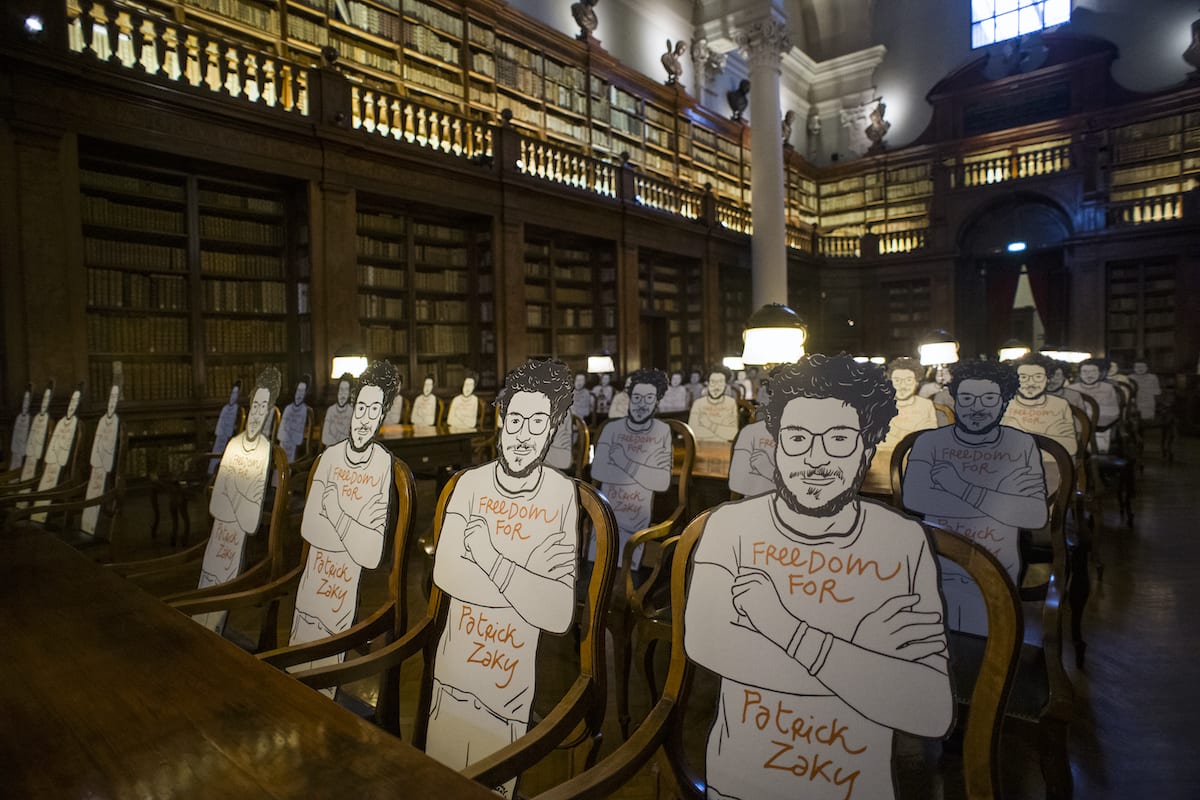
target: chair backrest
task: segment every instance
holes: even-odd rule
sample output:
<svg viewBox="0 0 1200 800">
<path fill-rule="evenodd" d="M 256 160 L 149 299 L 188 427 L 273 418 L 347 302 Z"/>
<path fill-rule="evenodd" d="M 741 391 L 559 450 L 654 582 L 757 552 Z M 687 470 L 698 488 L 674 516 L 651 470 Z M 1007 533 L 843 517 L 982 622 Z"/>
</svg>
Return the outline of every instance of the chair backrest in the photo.
<svg viewBox="0 0 1200 800">
<path fill-rule="evenodd" d="M 739 430 L 752 422 L 756 421 L 757 413 L 757 406 L 752 402 L 739 396 L 737 400 L 738 412 L 738 426 Z"/>
<path fill-rule="evenodd" d="M 1098 423 L 1100 411 L 1098 402 L 1095 398 L 1088 394 L 1083 392 L 1077 392 L 1087 408 L 1087 413 L 1090 419 L 1093 433 L 1095 433 Z"/>
<path fill-rule="evenodd" d="M 581 531 L 590 524 L 596 544 L 594 565 L 588 582 L 583 617 L 580 621 L 579 653 L 580 675 L 569 693 L 588 692 L 583 717 L 593 732 L 598 732 L 602 723 L 607 697 L 606 693 L 605 618 L 608 610 L 619 552 L 616 521 L 610 506 L 593 486 L 573 478 L 581 513 L 579 519 Z M 434 583 L 431 588 L 426 618 L 435 621 L 434 629 L 426 640 L 424 652 L 425 663 L 413 737 L 414 744 L 421 749 L 425 746 L 433 688 L 433 669 L 436 649 L 447 618 L 450 597 Z M 462 473 L 458 472 L 448 481 L 439 498 L 433 519 L 433 544 L 435 548 L 440 537 L 448 503 Z M 529 752 L 520 761 L 533 765 L 559 742 L 551 742 L 544 752 Z M 494 781 L 476 776 L 477 780 L 491 785 Z"/>
<path fill-rule="evenodd" d="M 956 420 L 955 414 L 952 407 L 941 403 L 933 402 L 935 412 L 938 416 L 939 424 L 944 425 L 953 425 Z"/>
<path fill-rule="evenodd" d="M 891 496 L 892 506 L 903 511 L 902 492 L 903 473 L 906 466 L 908 455 L 917 439 L 925 431 L 913 431 L 905 436 L 894 449 L 891 456 L 890 469 Z"/>
<path fill-rule="evenodd" d="M 589 457 L 591 450 L 591 433 L 587 422 L 577 415 L 571 414 L 572 425 L 575 436 L 573 458 L 573 477 L 582 480 L 589 462 Z"/>
</svg>

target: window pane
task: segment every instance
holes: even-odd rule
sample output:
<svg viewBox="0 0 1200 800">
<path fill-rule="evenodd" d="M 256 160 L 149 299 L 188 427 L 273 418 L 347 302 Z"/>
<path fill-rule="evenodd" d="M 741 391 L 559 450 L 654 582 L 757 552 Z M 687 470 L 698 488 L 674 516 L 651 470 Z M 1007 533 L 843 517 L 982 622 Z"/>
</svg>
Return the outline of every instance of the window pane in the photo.
<svg viewBox="0 0 1200 800">
<path fill-rule="evenodd" d="M 996 0 L 996 10 L 995 12 L 997 16 L 1017 9 L 1017 0 Z"/>
<path fill-rule="evenodd" d="M 1048 27 L 1069 22 L 1071 9 L 1071 0 L 1046 0 L 1045 5 L 1044 24 Z"/>
<path fill-rule="evenodd" d="M 994 14 L 994 0 L 972 0 L 972 21 L 977 22 L 991 18 Z"/>
<path fill-rule="evenodd" d="M 1013 12 L 996 16 L 996 23 L 995 41 L 1001 41 L 1018 36 L 1018 23 L 1017 12 Z"/>
<path fill-rule="evenodd" d="M 1039 7 L 1034 6 L 1021 9 L 1018 13 L 1019 21 L 1019 33 L 1023 35 L 1040 30 L 1042 26 Z"/>
<path fill-rule="evenodd" d="M 995 42 L 994 33 L 994 21 L 992 18 L 972 25 L 972 48 L 977 48 L 989 45 Z"/>
</svg>

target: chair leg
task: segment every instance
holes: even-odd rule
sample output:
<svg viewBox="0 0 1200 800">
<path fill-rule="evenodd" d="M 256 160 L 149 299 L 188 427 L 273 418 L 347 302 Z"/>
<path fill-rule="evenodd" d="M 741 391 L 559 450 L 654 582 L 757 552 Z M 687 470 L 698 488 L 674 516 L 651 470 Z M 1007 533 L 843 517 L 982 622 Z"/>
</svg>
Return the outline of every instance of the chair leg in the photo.
<svg viewBox="0 0 1200 800">
<path fill-rule="evenodd" d="M 1082 619 L 1090 594 L 1091 584 L 1089 567 L 1090 555 L 1090 545 L 1080 542 L 1070 549 L 1070 578 L 1067 590 L 1071 615 L 1071 635 L 1075 653 L 1076 667 L 1083 669 L 1087 644 L 1082 637 Z"/>
<path fill-rule="evenodd" d="M 656 650 L 659 640 L 654 638 L 648 638 L 644 645 L 640 644 L 642 666 L 649 693 L 651 708 L 660 698 L 660 693 L 655 673 L 655 658 Z"/>
<path fill-rule="evenodd" d="M 613 634 L 613 654 L 616 677 L 618 722 L 624 739 L 628 739 L 631 719 L 629 700 L 629 684 L 631 668 L 631 638 L 633 633 L 632 616 L 628 609 L 612 611 L 608 617 L 607 627 Z"/>
<path fill-rule="evenodd" d="M 1040 764 L 1046 787 L 1046 800 L 1070 800 L 1073 793 L 1073 780 L 1070 767 L 1067 745 L 1067 723 L 1059 720 L 1044 719 L 1039 723 L 1040 741 Z"/>
</svg>

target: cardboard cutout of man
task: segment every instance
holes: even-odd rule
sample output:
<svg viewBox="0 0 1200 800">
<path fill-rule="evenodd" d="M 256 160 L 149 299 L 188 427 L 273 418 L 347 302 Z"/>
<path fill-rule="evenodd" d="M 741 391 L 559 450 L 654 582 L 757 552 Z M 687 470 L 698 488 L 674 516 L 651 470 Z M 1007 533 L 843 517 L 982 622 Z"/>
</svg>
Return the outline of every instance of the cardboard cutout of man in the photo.
<svg viewBox="0 0 1200 800">
<path fill-rule="evenodd" d="M 920 378 L 924 372 L 918 361 L 912 358 L 897 358 L 888 364 L 887 372 L 895 391 L 897 414 L 892 420 L 885 438 L 878 446 L 863 485 L 863 491 L 874 494 L 891 495 L 890 465 L 893 451 L 906 435 L 914 431 L 936 428 L 939 424 L 938 417 L 932 401 L 917 394 Z"/>
<path fill-rule="evenodd" d="M 697 371 L 690 372 L 689 382 L 686 387 L 690 398 L 688 404 L 688 408 L 698 400 L 705 396 L 707 389 L 706 385 L 701 380 L 701 373 Z"/>
<path fill-rule="evenodd" d="M 628 415 L 630 402 L 629 391 L 631 387 L 629 378 L 627 377 L 623 388 L 615 394 L 609 408 L 608 415 L 610 419 L 621 418 Z"/>
<path fill-rule="evenodd" d="M 661 413 L 675 413 L 687 411 L 692 403 L 687 387 L 682 384 L 682 373 L 675 372 L 670 375 L 670 384 L 658 406 Z"/>
<path fill-rule="evenodd" d="M 223 453 L 229 441 L 237 431 L 239 412 L 240 381 L 235 381 L 231 388 L 229 399 L 220 411 L 214 431 L 214 441 L 211 452 L 216 453 Z M 208 471 L 210 475 L 217 467 L 219 459 L 215 458 L 210 460 Z"/>
<path fill-rule="evenodd" d="M 577 373 L 574 377 L 574 383 L 571 413 L 586 420 L 590 419 L 595 403 L 595 399 L 591 392 L 586 386 L 586 373 Z"/>
<path fill-rule="evenodd" d="M 350 401 L 354 379 L 350 374 L 346 373 L 339 379 L 335 404 L 329 406 L 326 412 L 322 428 L 322 444 L 327 447 L 349 438 L 352 417 L 354 408 Z"/>
<path fill-rule="evenodd" d="M 614 392 L 611 383 L 611 374 L 607 373 L 600 374 L 600 382 L 591 390 L 595 411 L 598 416 L 607 416 Z"/>
<path fill-rule="evenodd" d="M 426 376 L 423 383 L 421 394 L 413 399 L 411 422 L 414 426 L 435 426 L 437 422 L 437 398 L 433 395 L 434 381 L 432 376 Z"/>
<path fill-rule="evenodd" d="M 1099 412 L 1094 439 L 1098 453 L 1107 453 L 1111 447 L 1112 429 L 1120 416 L 1120 391 L 1110 382 L 1104 380 L 1108 367 L 1108 362 L 1101 358 L 1090 358 L 1081 362 L 1079 366 L 1078 381 L 1070 385 L 1071 389 L 1090 396 L 1098 402 Z"/>
<path fill-rule="evenodd" d="M 311 376 L 305 374 L 296 385 L 293 402 L 288 404 L 283 411 L 281 419 L 279 435 L 279 442 L 288 459 L 289 463 L 294 462 L 299 448 L 304 444 L 309 408 L 305 401 L 308 387 L 311 381 Z"/>
<path fill-rule="evenodd" d="M 991 551 L 1016 583 L 1020 568 L 1018 529 L 1039 529 L 1048 521 L 1047 492 L 1041 453 L 1031 434 L 1001 424 L 1006 408 L 1019 387 L 1016 370 L 1011 364 L 985 361 L 963 361 L 954 365 L 949 391 L 954 400 L 955 424 L 921 433 L 910 452 L 903 480 L 904 507 L 924 515 L 928 521 L 955 531 Z M 956 630 L 986 636 L 986 612 L 980 592 L 966 572 L 951 562 L 942 562 L 943 593 L 947 603 L 947 625 Z"/>
<path fill-rule="evenodd" d="M 592 466 L 592 478 L 601 481 L 601 490 L 612 506 L 618 526 L 621 553 L 633 534 L 649 526 L 655 492 L 665 492 L 670 486 L 673 455 L 672 437 L 669 425 L 653 416 L 667 389 L 667 377 L 660 369 L 645 368 L 635 371 L 630 377 L 631 384 L 629 416 L 604 426 L 597 441 Z M 641 548 L 634 553 L 633 567 L 640 567 Z M 593 541 L 588 556 L 589 560 L 595 559 L 595 545 Z"/>
<path fill-rule="evenodd" d="M 305 567 L 299 582 L 289 644 L 299 644 L 326 638 L 349 629 L 355 621 L 362 570 L 378 568 L 385 550 L 388 529 L 397 516 L 392 489 L 392 455 L 375 439 L 385 412 L 400 389 L 399 375 L 389 362 L 379 361 L 371 363 L 359 378 L 350 437 L 325 449 L 314 471 L 301 522 L 301 535 L 310 545 Z M 344 654 L 338 654 L 291 667 L 289 671 L 300 671 L 341 662 Z M 322 690 L 332 699 L 336 689 Z"/>
<path fill-rule="evenodd" d="M 893 389 L 882 368 L 847 357 L 813 354 L 773 371 L 764 422 L 776 444 L 775 488 L 766 494 L 720 506 L 710 517 L 696 550 L 685 610 L 684 647 L 689 658 L 721 676 L 719 708 L 708 738 L 706 778 L 709 796 L 747 800 L 797 798 L 894 798 L 892 755 L 895 731 L 940 738 L 951 728 L 954 712 L 936 557 L 922 527 L 886 505 L 857 496 L 873 454 L 895 412 Z"/>
<path fill-rule="evenodd" d="M 689 416 L 689 424 L 693 430 L 697 441 L 716 441 L 733 442 L 738 432 L 738 413 L 736 400 L 726 392 L 730 375 L 729 369 L 722 366 L 713 368 L 709 375 L 706 394 L 692 404 Z"/>
<path fill-rule="evenodd" d="M 405 402 L 403 394 L 397 393 L 388 408 L 384 416 L 383 425 L 398 425 L 402 423 L 403 413 Z"/>
<path fill-rule="evenodd" d="M 1016 368 L 1018 377 L 1018 391 L 1009 404 L 1002 419 L 1002 424 L 1032 433 L 1042 434 L 1056 441 L 1073 457 L 1077 453 L 1078 446 L 1073 415 L 1067 400 L 1047 393 L 1048 375 L 1053 366 L 1052 360 L 1038 353 L 1031 352 L 1012 362 Z"/>
<path fill-rule="evenodd" d="M 107 486 L 108 475 L 114 471 L 119 429 L 119 418 L 116 413 L 118 403 L 120 396 L 120 386 L 115 384 L 110 388 L 105 413 L 98 421 L 94 435 L 89 461 L 91 469 L 85 495 L 85 500 L 90 500 L 103 494 Z M 81 517 L 81 528 L 85 533 L 94 534 L 97 526 L 100 510 L 99 506 L 89 506 L 83 509 Z"/>
<path fill-rule="evenodd" d="M 764 418 L 748 424 L 740 430 L 733 446 L 729 470 L 729 489 L 745 497 L 752 497 L 767 493 L 775 488 L 775 456 L 776 442 L 769 432 Z M 770 381 L 765 380 L 759 385 L 765 389 Z M 763 403 L 770 399 L 767 393 Z"/>
<path fill-rule="evenodd" d="M 31 400 L 32 384 L 27 384 L 22 396 L 21 409 L 14 421 L 10 443 L 10 457 L 9 470 L 16 470 L 20 468 L 25 457 L 25 451 L 30 432 L 31 418 L 29 411 Z"/>
<path fill-rule="evenodd" d="M 203 559 L 198 589 L 225 583 L 239 574 L 243 567 L 246 536 L 255 534 L 259 526 L 264 495 L 271 463 L 271 441 L 264 431 L 266 420 L 272 414 L 281 384 L 281 377 L 277 369 L 269 367 L 258 376 L 251 399 L 244 430 L 229 441 L 220 460 L 213 486 L 209 509 L 213 524 Z M 206 613 L 192 616 L 201 624 L 219 634 L 223 629 L 228 611 Z"/>
<path fill-rule="evenodd" d="M 474 395 L 477 380 L 472 376 L 467 376 L 463 382 L 461 392 L 451 400 L 447 415 L 447 425 L 452 428 L 467 430 L 475 430 L 478 426 L 480 399 Z"/>
<path fill-rule="evenodd" d="M 433 693 L 426 747 L 427 754 L 458 770 L 503 748 L 527 731 L 535 688 L 537 650 L 541 632 L 564 633 L 570 628 L 574 614 L 578 551 L 578 500 L 574 482 L 542 463 L 556 427 L 565 423 L 572 399 L 571 372 L 561 361 L 528 361 L 509 373 L 496 401 L 502 418 L 497 435 L 497 459 L 463 472 L 449 500 L 435 556 L 434 582 L 450 596 L 450 607 L 433 668 Z M 515 780 L 497 789 L 503 796 L 513 797 Z"/>
<path fill-rule="evenodd" d="M 1149 371 L 1148 364 L 1142 359 L 1134 362 L 1134 371 L 1130 378 L 1137 386 L 1136 402 L 1139 416 L 1144 421 L 1154 421 L 1157 410 L 1157 399 L 1162 393 L 1161 385 L 1157 375 Z"/>
<path fill-rule="evenodd" d="M 566 473 L 570 473 L 574 466 L 574 426 L 572 416 L 568 416 L 555 430 L 545 459 L 545 463 Z"/>
<path fill-rule="evenodd" d="M 44 390 L 39 411 L 31 420 L 29 435 L 25 447 L 25 460 L 22 467 L 21 482 L 32 480 L 35 476 L 38 464 L 43 457 L 49 425 L 49 416 L 48 411 L 53 392 L 54 384 L 52 380 Z"/>
<path fill-rule="evenodd" d="M 42 492 L 51 490 L 58 486 L 64 468 L 70 464 L 78 427 L 77 409 L 81 400 L 82 384 L 70 396 L 65 416 L 56 423 L 45 451 L 43 471 L 37 486 L 37 491 Z M 36 522 L 45 522 L 45 513 L 35 513 L 30 518 Z M 41 500 L 35 502 L 34 506 L 47 505 L 49 501 Z"/>
<path fill-rule="evenodd" d="M 1078 408 L 1087 414 L 1087 408 L 1080 393 L 1067 386 L 1067 381 L 1070 371 L 1070 366 L 1066 363 L 1052 359 L 1048 371 L 1047 394 L 1061 398 L 1067 401 L 1069 405 Z"/>
</svg>

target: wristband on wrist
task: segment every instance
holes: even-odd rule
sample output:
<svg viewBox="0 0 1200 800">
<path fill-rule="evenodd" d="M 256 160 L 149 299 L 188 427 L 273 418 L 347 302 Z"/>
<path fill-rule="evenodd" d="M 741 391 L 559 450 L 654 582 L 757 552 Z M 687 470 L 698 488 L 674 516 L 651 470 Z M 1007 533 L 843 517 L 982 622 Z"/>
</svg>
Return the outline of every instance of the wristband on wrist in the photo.
<svg viewBox="0 0 1200 800">
<path fill-rule="evenodd" d="M 804 635 L 807 631 L 809 627 L 806 622 L 800 620 L 792 636 L 787 643 L 785 650 L 790 657 L 795 659 L 797 650 Z"/>
<path fill-rule="evenodd" d="M 832 633 L 826 632 L 819 651 L 817 658 L 808 669 L 809 673 L 815 676 L 823 667 L 831 649 L 834 639 Z"/>
<path fill-rule="evenodd" d="M 335 528 L 335 530 L 340 540 L 343 540 L 347 534 L 351 519 L 348 514 L 343 511 L 341 517 Z"/>
</svg>

